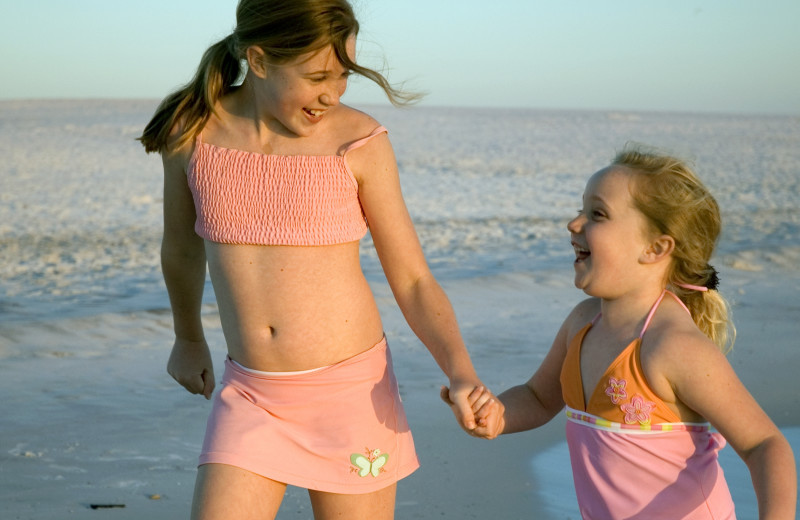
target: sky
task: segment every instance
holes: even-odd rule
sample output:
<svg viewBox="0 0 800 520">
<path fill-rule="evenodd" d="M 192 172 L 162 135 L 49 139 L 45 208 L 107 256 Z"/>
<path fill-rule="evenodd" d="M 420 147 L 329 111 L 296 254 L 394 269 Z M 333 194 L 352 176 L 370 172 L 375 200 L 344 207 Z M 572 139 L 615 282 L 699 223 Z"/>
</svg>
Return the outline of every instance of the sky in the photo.
<svg viewBox="0 0 800 520">
<path fill-rule="evenodd" d="M 791 0 L 351 0 L 361 25 L 357 58 L 359 63 L 382 70 L 393 83 L 428 93 L 421 104 L 432 106 L 747 113 L 800 115 L 800 0 Z M 191 78 L 206 47 L 229 34 L 235 25 L 235 0 L 0 0 L 0 99 L 63 98 L 161 98 Z M 356 105 L 387 103 L 381 91 L 366 79 L 352 80 L 344 102 Z"/>
</svg>

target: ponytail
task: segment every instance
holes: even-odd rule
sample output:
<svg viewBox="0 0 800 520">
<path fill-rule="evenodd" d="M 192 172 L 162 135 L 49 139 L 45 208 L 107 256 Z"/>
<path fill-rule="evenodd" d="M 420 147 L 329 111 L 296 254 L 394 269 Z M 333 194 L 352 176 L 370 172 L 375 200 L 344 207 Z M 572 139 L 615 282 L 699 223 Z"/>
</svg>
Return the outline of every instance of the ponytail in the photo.
<svg viewBox="0 0 800 520">
<path fill-rule="evenodd" d="M 230 91 L 242 73 L 242 64 L 236 53 L 233 34 L 210 47 L 203 56 L 194 78 L 186 85 L 165 98 L 158 107 L 154 115 L 139 138 L 148 153 L 159 152 L 167 147 L 170 134 L 176 126 L 180 124 L 180 132 L 173 146 L 180 147 L 193 140 L 201 130 L 213 112 L 216 102 Z"/>
<path fill-rule="evenodd" d="M 717 290 L 719 282 L 716 270 L 712 266 L 707 265 L 708 280 L 702 285 L 694 285 L 685 283 L 671 282 L 671 289 L 684 303 L 689 310 L 695 323 L 701 331 L 713 341 L 726 354 L 732 349 L 736 335 L 736 330 L 730 318 L 730 310 L 727 302 Z M 675 269 L 671 276 L 675 277 Z M 698 277 L 704 277 L 705 273 Z"/>
<path fill-rule="evenodd" d="M 695 323 L 702 332 L 718 346 L 723 353 L 727 354 L 732 350 L 736 335 L 736 329 L 730 318 L 730 310 L 727 302 L 718 291 L 709 291 L 690 295 L 677 294 L 682 299 L 689 309 Z"/>
</svg>

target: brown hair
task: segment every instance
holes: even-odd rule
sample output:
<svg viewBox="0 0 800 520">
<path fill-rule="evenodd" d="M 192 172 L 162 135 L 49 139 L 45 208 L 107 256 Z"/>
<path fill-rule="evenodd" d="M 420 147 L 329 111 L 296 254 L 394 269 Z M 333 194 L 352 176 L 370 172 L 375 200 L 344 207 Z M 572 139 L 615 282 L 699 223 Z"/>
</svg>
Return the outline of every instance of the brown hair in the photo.
<svg viewBox="0 0 800 520">
<path fill-rule="evenodd" d="M 194 139 L 208 120 L 217 101 L 232 90 L 245 72 L 243 60 L 247 49 L 255 45 L 262 49 L 270 63 L 276 65 L 284 64 L 302 55 L 331 45 L 342 66 L 379 84 L 393 104 L 401 106 L 415 101 L 421 96 L 395 89 L 381 73 L 357 64 L 347 55 L 346 46 L 348 38 L 358 34 L 359 26 L 348 0 L 240 0 L 236 13 L 237 24 L 233 33 L 206 50 L 194 77 L 188 84 L 164 98 L 139 139 L 147 152 L 160 152 L 167 144 L 168 136 L 177 123 L 181 123 L 181 131 L 175 145 L 180 146 Z"/>
<path fill-rule="evenodd" d="M 654 233 L 668 235 L 674 239 L 675 245 L 666 281 L 669 287 L 688 307 L 697 326 L 725 352 L 729 351 L 735 340 L 735 329 L 729 317 L 728 304 L 716 289 L 716 271 L 708 264 L 721 231 L 721 217 L 717 202 L 686 162 L 672 156 L 635 144 L 629 144 L 613 159 L 612 164 L 627 167 L 635 171 L 631 192 L 635 207 L 648 219 Z M 708 291 L 698 291 L 682 287 L 682 285 L 709 287 Z"/>
</svg>

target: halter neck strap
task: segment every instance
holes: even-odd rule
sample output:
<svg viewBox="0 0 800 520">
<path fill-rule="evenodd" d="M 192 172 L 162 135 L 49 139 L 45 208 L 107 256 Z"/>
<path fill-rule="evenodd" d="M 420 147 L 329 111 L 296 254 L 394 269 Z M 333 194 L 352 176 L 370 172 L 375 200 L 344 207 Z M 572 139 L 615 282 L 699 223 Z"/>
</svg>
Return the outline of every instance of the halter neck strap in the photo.
<svg viewBox="0 0 800 520">
<path fill-rule="evenodd" d="M 663 299 L 666 293 L 667 294 L 671 295 L 683 308 L 687 313 L 691 315 L 691 313 L 686 305 L 681 301 L 679 297 L 670 291 L 664 289 L 659 297 L 651 308 L 646 318 L 645 322 L 639 335 L 639 339 L 641 340 L 647 329 L 655 313 Z"/>
</svg>

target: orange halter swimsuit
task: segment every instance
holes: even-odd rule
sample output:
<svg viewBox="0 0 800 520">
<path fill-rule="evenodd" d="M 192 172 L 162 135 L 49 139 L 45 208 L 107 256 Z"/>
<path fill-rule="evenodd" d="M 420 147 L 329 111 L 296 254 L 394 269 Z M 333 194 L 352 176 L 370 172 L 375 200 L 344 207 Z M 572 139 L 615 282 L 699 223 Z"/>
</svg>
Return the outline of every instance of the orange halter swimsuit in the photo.
<svg viewBox="0 0 800 520">
<path fill-rule="evenodd" d="M 664 519 L 735 519 L 734 506 L 717 455 L 726 443 L 722 435 L 710 431 L 708 424 L 683 423 L 651 389 L 642 370 L 640 351 L 643 336 L 665 294 L 669 294 L 681 302 L 672 292 L 664 291 L 652 308 L 638 337 L 631 342 L 609 366 L 585 404 L 580 364 L 582 342 L 587 332 L 600 316 L 587 325 L 571 340 L 560 377 L 567 418 L 566 433 L 579 507 L 583 518 L 598 519 L 620 518 L 649 520 Z"/>
</svg>

